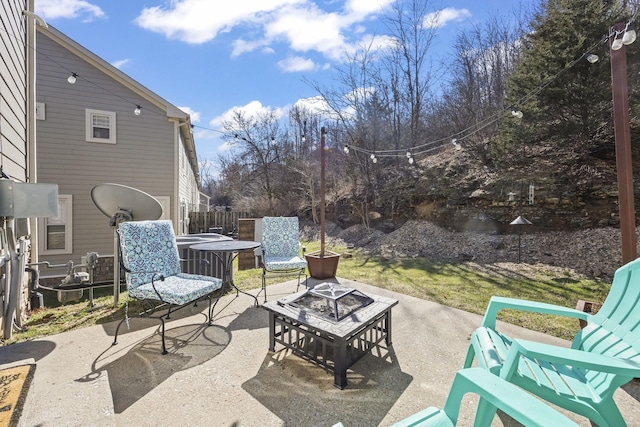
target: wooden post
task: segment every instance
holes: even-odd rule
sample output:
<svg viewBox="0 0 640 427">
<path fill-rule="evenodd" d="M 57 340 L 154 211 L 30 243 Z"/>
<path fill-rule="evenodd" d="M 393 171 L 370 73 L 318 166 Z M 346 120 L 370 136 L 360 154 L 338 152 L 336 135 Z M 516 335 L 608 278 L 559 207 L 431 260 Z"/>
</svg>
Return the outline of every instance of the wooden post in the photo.
<svg viewBox="0 0 640 427">
<path fill-rule="evenodd" d="M 612 82 L 614 125 L 619 206 L 620 225 L 622 246 L 622 257 L 623 265 L 637 259 L 637 251 L 635 225 L 635 215 L 633 185 L 632 158 L 630 135 L 627 70 L 626 49 L 624 45 L 618 50 L 610 49 Z M 611 30 L 618 32 L 625 30 L 625 23 L 618 23 Z M 610 37 L 610 44 L 617 38 Z"/>
<path fill-rule="evenodd" d="M 326 135 L 325 127 L 321 127 L 321 141 L 320 145 L 321 167 L 320 190 L 321 191 L 320 212 L 321 234 L 321 242 L 320 257 L 324 257 L 325 251 L 325 233 L 326 229 L 325 220 L 325 203 L 326 199 L 325 190 L 325 161 L 325 133 Z"/>
</svg>

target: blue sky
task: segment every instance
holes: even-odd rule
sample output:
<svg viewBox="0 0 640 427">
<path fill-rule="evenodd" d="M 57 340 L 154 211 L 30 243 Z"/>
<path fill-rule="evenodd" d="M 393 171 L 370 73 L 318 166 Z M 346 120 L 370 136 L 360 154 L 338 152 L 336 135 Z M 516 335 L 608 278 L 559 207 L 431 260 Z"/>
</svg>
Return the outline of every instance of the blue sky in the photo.
<svg viewBox="0 0 640 427">
<path fill-rule="evenodd" d="M 344 62 L 345 54 L 364 41 L 384 46 L 388 31 L 381 17 L 394 0 L 118 0 L 35 0 L 35 11 L 50 24 L 167 100 L 191 114 L 199 160 L 216 161 L 218 153 L 225 149 L 220 137 L 221 124 L 233 109 L 241 108 L 250 113 L 266 108 L 278 109 L 284 115 L 296 103 L 318 95 L 303 79 L 331 85 L 336 69 Z M 438 0 L 429 2 L 433 15 L 430 22 L 437 28 L 433 57 L 445 57 L 459 31 L 494 14 L 502 14 L 520 5 L 526 7 L 539 4 L 540 0 Z"/>
</svg>

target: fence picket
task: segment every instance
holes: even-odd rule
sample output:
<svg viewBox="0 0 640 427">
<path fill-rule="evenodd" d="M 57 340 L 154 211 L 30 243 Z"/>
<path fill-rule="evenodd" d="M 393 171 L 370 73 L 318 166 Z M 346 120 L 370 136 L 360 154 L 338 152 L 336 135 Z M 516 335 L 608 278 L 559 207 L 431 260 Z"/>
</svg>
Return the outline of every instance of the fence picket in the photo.
<svg viewBox="0 0 640 427">
<path fill-rule="evenodd" d="M 222 227 L 222 234 L 228 235 L 237 231 L 238 223 L 238 219 L 251 217 L 250 212 L 220 211 L 212 211 L 208 212 L 193 212 L 189 213 L 189 233 L 192 234 L 208 232 L 210 228 L 217 227 Z"/>
</svg>

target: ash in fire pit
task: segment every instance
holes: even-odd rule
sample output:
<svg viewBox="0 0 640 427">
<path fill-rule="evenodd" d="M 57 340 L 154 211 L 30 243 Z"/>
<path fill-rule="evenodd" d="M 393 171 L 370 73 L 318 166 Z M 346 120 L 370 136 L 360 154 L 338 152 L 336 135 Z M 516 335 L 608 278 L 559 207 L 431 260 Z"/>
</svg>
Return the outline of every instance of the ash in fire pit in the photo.
<svg viewBox="0 0 640 427">
<path fill-rule="evenodd" d="M 317 285 L 314 288 L 310 289 L 301 296 L 289 303 L 296 307 L 306 309 L 315 314 L 333 321 L 339 321 L 352 314 L 359 309 L 372 303 L 373 299 L 355 289 L 338 284 L 325 282 Z"/>
</svg>

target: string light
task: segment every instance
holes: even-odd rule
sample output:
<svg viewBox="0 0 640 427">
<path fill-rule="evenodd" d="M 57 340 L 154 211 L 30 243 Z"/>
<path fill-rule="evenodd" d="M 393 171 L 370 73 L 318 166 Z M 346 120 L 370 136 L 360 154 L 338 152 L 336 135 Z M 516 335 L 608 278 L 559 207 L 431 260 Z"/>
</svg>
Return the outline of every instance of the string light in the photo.
<svg viewBox="0 0 640 427">
<path fill-rule="evenodd" d="M 592 54 L 593 53 L 586 55 L 586 60 L 592 64 L 596 63 L 599 59 L 598 55 Z"/>
<path fill-rule="evenodd" d="M 139 105 L 136 105 L 136 108 L 134 109 L 134 113 L 137 117 L 138 116 L 141 114 L 141 108 L 143 108 Z"/>
<path fill-rule="evenodd" d="M 637 36 L 633 17 L 626 25 L 624 31 L 617 31 L 612 28 L 609 35 L 604 35 L 599 42 L 595 43 L 587 52 L 591 52 L 600 45 L 614 38 L 611 44 L 611 50 L 618 50 L 623 46 L 635 42 Z M 592 64 L 599 60 L 598 56 L 592 53 L 587 53 L 575 59 L 553 76 L 519 100 L 516 105 L 523 105 L 547 87 L 561 75 L 569 70 L 580 60 L 584 58 Z M 472 125 L 465 129 L 458 132 L 457 135 L 463 135 L 462 137 L 450 139 L 456 150 L 462 149 L 459 140 L 467 138 L 500 120 L 506 111 L 502 110 L 497 112 L 481 121 Z M 411 163 L 415 155 L 421 155 L 436 150 L 441 149 L 449 138 L 445 137 L 440 139 L 412 147 L 405 154 Z M 89 83 L 129 102 L 131 102 L 117 94 L 112 92 L 96 83 L 83 78 Z M 404 150 L 387 150 L 385 156 L 399 157 Z M 191 127 L 225 134 L 225 132 L 216 129 L 195 125 Z M 70 84 L 74 84 L 79 76 L 74 71 L 67 79 Z M 512 109 L 511 114 L 517 118 L 523 118 L 522 111 Z M 43 52 L 37 51 L 62 68 L 67 69 Z M 354 150 L 367 154 L 371 152 L 362 148 L 351 146 Z M 141 107 L 137 104 L 133 114 L 140 115 Z M 343 148 L 344 153 L 349 155 L 350 149 L 346 144 Z M 371 159 L 373 163 L 377 163 L 377 157 L 372 152 Z M 275 137 L 271 137 L 271 144 L 276 145 Z M 303 132 L 301 140 L 305 143 L 306 137 Z M 237 133 L 233 138 L 238 139 Z M 377 153 L 381 153 L 378 149 Z"/>
<path fill-rule="evenodd" d="M 274 145 L 276 145 L 276 140 L 274 136 L 272 136 L 271 140 L 271 144 Z"/>
</svg>

